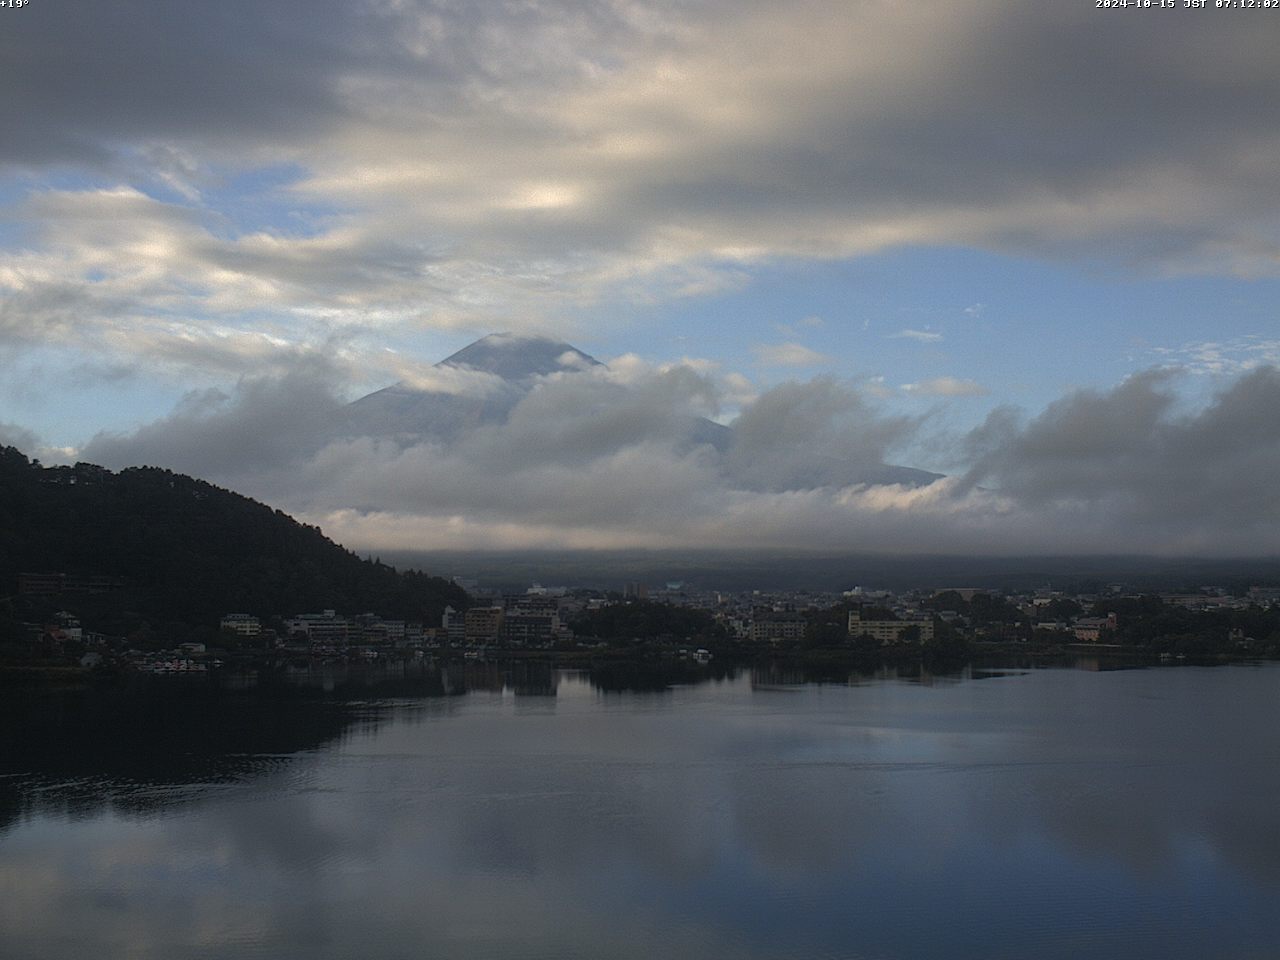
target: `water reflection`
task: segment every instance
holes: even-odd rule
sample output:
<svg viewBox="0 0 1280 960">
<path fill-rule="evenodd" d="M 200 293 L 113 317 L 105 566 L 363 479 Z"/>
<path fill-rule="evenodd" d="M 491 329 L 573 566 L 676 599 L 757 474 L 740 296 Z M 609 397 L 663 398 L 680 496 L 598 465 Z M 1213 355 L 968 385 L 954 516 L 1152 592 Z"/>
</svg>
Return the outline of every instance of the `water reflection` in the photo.
<svg viewBox="0 0 1280 960">
<path fill-rule="evenodd" d="M 83 818 L 107 809 L 140 814 L 202 795 L 191 786 L 235 783 L 272 773 L 280 766 L 348 736 L 374 734 L 393 708 L 432 715 L 432 701 L 471 694 L 508 694 L 517 698 L 556 698 L 564 671 L 545 661 L 428 664 L 357 665 L 302 662 L 271 673 L 188 678 L 134 677 L 117 682 L 64 688 L 10 687 L 0 699 L 0 832 L 17 819 L 37 813 Z M 594 690 L 614 692 L 669 690 L 673 684 L 696 682 L 731 672 L 730 668 L 700 668 L 678 663 L 609 663 L 574 675 Z"/>
<path fill-rule="evenodd" d="M 1280 942 L 1280 847 L 1271 820 L 1280 777 L 1279 671 L 1274 667 L 1113 672 L 982 670 L 941 677 L 908 671 L 804 683 L 813 676 L 779 667 L 672 685 L 640 671 L 641 693 L 619 693 L 620 675 L 551 670 L 543 664 L 473 664 L 385 673 L 328 669 L 295 673 L 287 683 L 236 691 L 153 689 L 154 703 L 129 690 L 63 693 L 41 707 L 5 700 L 4 755 L 54 793 L 89 781 L 113 795 L 81 810 L 29 794 L 0 844 L 0 955 L 7 957 L 401 957 L 418 955 L 528 957 L 1254 957 Z M 101 729 L 72 749 L 68 737 L 89 719 Z"/>
</svg>

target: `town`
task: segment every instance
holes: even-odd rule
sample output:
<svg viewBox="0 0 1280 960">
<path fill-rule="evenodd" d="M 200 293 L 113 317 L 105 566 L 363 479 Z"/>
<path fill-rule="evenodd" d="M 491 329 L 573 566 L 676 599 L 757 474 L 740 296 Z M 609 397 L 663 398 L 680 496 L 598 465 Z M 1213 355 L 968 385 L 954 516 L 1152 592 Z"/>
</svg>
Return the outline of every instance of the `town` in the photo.
<svg viewBox="0 0 1280 960">
<path fill-rule="evenodd" d="M 1117 582 L 1086 593 L 1042 588 L 1017 593 L 947 585 L 901 592 L 855 587 L 841 593 L 757 590 L 735 593 L 692 589 L 677 581 L 655 586 L 629 581 L 618 591 L 534 585 L 519 593 L 496 593 L 474 579 L 453 578 L 472 601 L 465 609 L 446 606 L 438 624 L 332 609 L 271 615 L 229 611 L 215 623 L 158 630 L 146 625 L 126 636 L 101 632 L 75 612 L 74 599 L 114 589 L 109 578 L 78 578 L 56 573 L 21 574 L 12 602 L 39 617 L 14 621 L 0 644 L 0 662 L 10 667 L 137 671 L 160 674 L 199 674 L 227 666 L 280 659 L 372 662 L 440 658 L 683 656 L 697 661 L 817 656 L 897 659 L 967 657 L 999 652 L 1048 653 L 1071 651 L 1146 657 L 1162 661 L 1266 658 L 1280 655 L 1280 587 L 1255 585 L 1234 590 L 1212 585 L 1180 592 L 1138 593 Z"/>
</svg>

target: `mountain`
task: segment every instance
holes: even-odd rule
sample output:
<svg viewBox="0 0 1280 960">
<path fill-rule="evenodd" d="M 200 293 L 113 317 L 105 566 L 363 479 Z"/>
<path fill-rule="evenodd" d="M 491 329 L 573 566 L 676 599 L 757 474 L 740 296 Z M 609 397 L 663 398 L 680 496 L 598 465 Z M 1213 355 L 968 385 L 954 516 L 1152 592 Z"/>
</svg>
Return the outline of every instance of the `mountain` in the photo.
<svg viewBox="0 0 1280 960">
<path fill-rule="evenodd" d="M 96 585 L 61 601 L 100 631 L 126 633 L 111 623 L 149 621 L 155 628 L 170 620 L 190 624 L 214 621 L 229 611 L 269 616 L 331 608 L 350 613 L 374 612 L 386 616 L 436 623 L 446 604 L 465 608 L 469 598 L 455 584 L 414 571 L 400 572 L 378 562 L 361 559 L 324 536 L 318 528 L 302 524 L 262 503 L 191 477 L 151 467 L 129 468 L 116 473 L 91 464 L 43 468 L 12 447 L 0 447 L 0 597 L 14 593 L 20 573 L 65 574 L 69 582 Z"/>
<path fill-rule="evenodd" d="M 436 364 L 442 387 L 460 386 L 456 393 L 445 389 L 430 390 L 400 382 L 359 399 L 346 406 L 334 431 L 342 437 L 374 437 L 395 439 L 407 444 L 426 439 L 451 440 L 478 426 L 504 423 L 515 405 L 532 389 L 538 379 L 553 374 L 604 366 L 598 361 L 566 343 L 547 338 L 500 333 L 486 336 Z"/>
<path fill-rule="evenodd" d="M 599 361 L 569 344 L 552 338 L 501 333 L 483 337 L 435 365 L 432 371 L 440 386 L 430 389 L 401 382 L 358 399 L 344 408 L 333 430 L 337 438 L 371 437 L 393 440 L 406 446 L 426 440 L 449 443 L 461 439 L 476 428 L 504 424 L 515 407 L 541 382 L 554 375 L 567 377 L 605 367 Z M 909 467 L 854 461 L 835 449 L 792 462 L 780 476 L 775 469 L 771 480 L 742 476 L 743 485 L 751 489 L 805 489 L 856 484 L 900 484 L 911 487 L 927 485 L 942 475 Z M 672 419 L 670 440 L 685 450 L 708 445 L 721 456 L 728 471 L 736 448 L 733 428 L 702 417 L 690 415 Z M 629 438 L 618 437 L 620 445 Z"/>
<path fill-rule="evenodd" d="M 509 334 L 493 334 L 476 341 L 437 364 L 438 367 L 477 371 L 494 375 L 512 383 L 530 383 L 534 378 L 562 372 L 604 366 L 599 361 L 566 343 L 547 338 Z"/>
</svg>

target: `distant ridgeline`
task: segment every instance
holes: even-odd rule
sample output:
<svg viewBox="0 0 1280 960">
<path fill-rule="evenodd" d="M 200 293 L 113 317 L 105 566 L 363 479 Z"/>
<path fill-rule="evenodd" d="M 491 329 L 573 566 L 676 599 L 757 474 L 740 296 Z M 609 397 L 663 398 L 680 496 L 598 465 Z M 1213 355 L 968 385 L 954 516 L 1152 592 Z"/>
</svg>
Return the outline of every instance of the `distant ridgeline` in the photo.
<svg viewBox="0 0 1280 960">
<path fill-rule="evenodd" d="M 94 465 L 43 467 L 12 447 L 0 447 L 0 598 L 15 597 L 13 602 L 67 607 L 102 622 L 147 618 L 158 627 L 162 621 L 207 622 L 233 611 L 265 616 L 328 608 L 436 623 L 447 604 L 461 609 L 469 605 L 465 591 L 448 581 L 417 572 L 400 572 L 377 561 L 364 560 L 325 537 L 318 528 L 301 524 L 279 510 L 200 480 L 152 467 L 131 468 L 115 473 Z"/>
</svg>

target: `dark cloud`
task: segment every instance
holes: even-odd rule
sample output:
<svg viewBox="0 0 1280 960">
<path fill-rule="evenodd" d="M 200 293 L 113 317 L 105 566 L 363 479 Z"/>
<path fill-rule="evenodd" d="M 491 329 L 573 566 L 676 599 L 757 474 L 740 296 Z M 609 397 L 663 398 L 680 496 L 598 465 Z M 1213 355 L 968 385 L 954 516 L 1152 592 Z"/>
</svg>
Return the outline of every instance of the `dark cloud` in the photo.
<svg viewBox="0 0 1280 960">
<path fill-rule="evenodd" d="M 831 378 L 821 377 L 807 382 L 789 382 L 769 391 L 744 410 L 734 423 L 733 439 L 726 465 L 731 482 L 745 489 L 776 492 L 846 485 L 851 473 L 877 467 L 888 459 L 892 449 L 912 436 L 920 423 L 912 418 L 882 416 L 861 395 Z"/>
<path fill-rule="evenodd" d="M 171 140 L 225 150 L 286 148 L 300 145 L 351 119 L 375 119 L 405 95 L 433 94 L 432 108 L 448 113 L 461 108 L 480 87 L 546 80 L 548 73 L 575 75 L 582 53 L 572 48 L 576 38 L 601 42 L 594 55 L 609 57 L 611 33 L 624 36 L 624 18 L 608 4 L 565 2 L 543 12 L 537 5 L 501 3 L 481 5 L 383 0 L 258 3 L 242 0 L 179 7 L 156 0 L 126 0 L 112 5 L 53 6 L 13 24 L 0 37 L 0 61 L 5 64 L 6 97 L 0 103 L 0 159 L 28 165 L 82 164 L 108 166 L 125 162 L 129 145 Z"/>
<path fill-rule="evenodd" d="M 37 449 L 39 441 L 36 435 L 29 430 L 13 423 L 0 422 L 0 445 L 16 447 L 21 451 L 29 454 Z"/>
<path fill-rule="evenodd" d="M 1155 371 L 1134 376 L 1110 391 L 1081 391 L 1057 401 L 1023 427 L 1008 410 L 995 412 L 969 439 L 976 458 L 967 481 L 989 485 L 1031 509 L 1087 508 L 1094 522 L 1114 522 L 1138 531 L 1162 532 L 1175 542 L 1182 535 L 1208 547 L 1216 536 L 1229 543 L 1252 543 L 1255 549 L 1268 549 L 1280 512 L 1280 491 L 1272 481 L 1280 467 L 1280 421 L 1272 413 L 1280 407 L 1280 370 L 1265 366 L 1239 378 L 1201 410 L 1181 414 L 1171 372 Z"/>
<path fill-rule="evenodd" d="M 298 363 L 296 368 L 280 378 L 243 378 L 230 395 L 216 388 L 190 392 L 168 417 L 147 425 L 130 434 L 98 433 L 81 451 L 82 459 L 111 466 L 150 465 L 177 469 L 200 477 L 252 484 L 253 477 L 290 467 L 319 448 L 340 404 L 333 391 L 338 381 L 333 366 L 314 356 Z"/>
<path fill-rule="evenodd" d="M 633 166 L 614 198 L 622 211 L 668 211 L 677 222 L 762 243 L 804 246 L 799 224 L 809 226 L 811 249 L 836 252 L 884 242 L 861 232 L 873 225 L 894 225 L 913 240 L 960 240 L 1004 248 L 1093 255 L 1089 244 L 1107 237 L 1108 255 L 1132 261 L 1203 257 L 1214 243 L 1239 244 L 1241 255 L 1262 267 L 1276 205 L 1258 159 L 1274 152 L 1272 106 L 1280 89 L 1273 53 L 1280 23 L 1245 24 L 1202 11 L 1189 17 L 1102 23 L 1093 7 L 1070 5 L 1036 8 L 998 1 L 911 6 L 811 4 L 783 11 L 757 8 L 731 28 L 734 46 L 700 48 L 688 61 L 691 89 L 672 86 L 665 115 L 651 127 L 688 128 L 678 167 L 655 159 Z M 1234 172 L 1220 182 L 1209 177 L 1218 162 Z"/>
<path fill-rule="evenodd" d="M 0 52 L 8 95 L 0 101 L 0 158 L 27 165 L 68 164 L 110 165 L 122 146 L 154 138 L 239 143 L 269 142 L 315 130 L 331 122 L 340 109 L 336 82 L 353 59 L 343 36 L 361 30 L 359 5 L 286 2 L 267 6 L 242 0 L 179 7 L 154 0 L 126 0 L 115 5 L 48 5 L 36 15 L 10 24 L 0 37 Z"/>
</svg>

